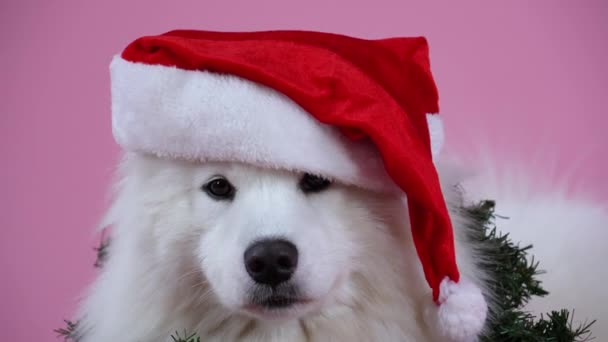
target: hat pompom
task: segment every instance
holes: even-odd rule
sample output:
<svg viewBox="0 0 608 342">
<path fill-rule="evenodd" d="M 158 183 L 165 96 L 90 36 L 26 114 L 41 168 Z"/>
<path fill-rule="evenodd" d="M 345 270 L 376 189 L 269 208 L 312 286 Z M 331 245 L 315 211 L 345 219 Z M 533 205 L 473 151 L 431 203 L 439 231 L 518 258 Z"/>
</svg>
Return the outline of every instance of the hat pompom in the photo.
<svg viewBox="0 0 608 342">
<path fill-rule="evenodd" d="M 428 326 L 436 331 L 438 335 L 447 340 L 453 342 L 469 342 L 476 341 L 485 324 L 488 308 L 484 297 L 479 287 L 469 281 L 462 279 L 457 283 L 446 277 L 440 284 L 440 291 L 437 305 L 435 305 L 426 312 L 426 318 Z"/>
</svg>

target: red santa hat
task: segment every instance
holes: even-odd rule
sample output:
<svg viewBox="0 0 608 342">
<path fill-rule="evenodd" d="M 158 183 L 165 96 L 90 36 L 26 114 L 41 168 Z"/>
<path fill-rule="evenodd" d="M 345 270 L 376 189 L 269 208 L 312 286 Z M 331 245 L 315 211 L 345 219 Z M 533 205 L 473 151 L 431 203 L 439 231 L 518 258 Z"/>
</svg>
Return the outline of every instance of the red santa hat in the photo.
<svg viewBox="0 0 608 342">
<path fill-rule="evenodd" d="M 439 150 L 443 137 L 438 111 L 438 94 L 431 74 L 426 40 L 422 37 L 366 40 L 319 32 L 281 31 L 238 33 L 195 31 L 173 31 L 157 36 L 142 37 L 131 43 L 111 64 L 113 131 L 116 140 L 124 149 L 161 156 L 195 160 L 236 161 L 267 167 L 308 172 L 376 191 L 399 192 L 406 194 L 414 243 L 427 281 L 437 304 L 436 327 L 451 339 L 470 340 L 482 329 L 486 314 L 486 304 L 480 290 L 469 282 L 461 281 L 456 262 L 452 226 L 432 157 Z"/>
</svg>

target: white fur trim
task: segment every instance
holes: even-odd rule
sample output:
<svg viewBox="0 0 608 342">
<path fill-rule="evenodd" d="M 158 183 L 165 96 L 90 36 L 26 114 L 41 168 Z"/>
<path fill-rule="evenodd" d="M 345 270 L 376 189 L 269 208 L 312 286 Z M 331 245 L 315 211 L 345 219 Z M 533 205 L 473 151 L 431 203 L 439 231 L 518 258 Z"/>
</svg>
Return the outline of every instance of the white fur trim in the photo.
<svg viewBox="0 0 608 342">
<path fill-rule="evenodd" d="M 288 97 L 266 86 L 235 76 L 203 71 L 189 71 L 171 67 L 129 62 L 116 55 L 111 64 L 112 102 L 112 126 L 115 139 L 124 149 L 158 155 L 196 160 L 236 161 L 260 166 L 315 173 L 348 183 L 382 191 L 399 191 L 386 173 L 379 153 L 371 143 L 364 141 L 350 141 L 331 126 L 320 123 Z M 430 116 L 430 127 L 436 127 L 438 116 Z M 436 136 L 437 129 L 433 128 L 432 135 Z"/>
<path fill-rule="evenodd" d="M 438 334 L 442 339 L 454 342 L 469 342 L 476 341 L 485 324 L 488 309 L 487 304 L 479 287 L 464 278 L 458 283 L 453 282 L 449 278 L 445 278 L 440 285 L 439 305 L 431 308 L 426 314 L 427 323 L 431 329 L 435 329 Z"/>
</svg>

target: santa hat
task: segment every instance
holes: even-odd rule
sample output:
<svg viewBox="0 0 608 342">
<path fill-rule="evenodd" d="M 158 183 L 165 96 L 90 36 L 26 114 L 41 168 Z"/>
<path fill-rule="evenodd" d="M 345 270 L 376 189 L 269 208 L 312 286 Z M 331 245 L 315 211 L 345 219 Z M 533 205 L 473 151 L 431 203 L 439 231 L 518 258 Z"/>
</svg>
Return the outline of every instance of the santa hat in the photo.
<svg viewBox="0 0 608 342">
<path fill-rule="evenodd" d="M 467 340 L 478 334 L 485 322 L 486 304 L 479 288 L 460 279 L 455 257 L 452 226 L 432 157 L 439 150 L 443 136 L 438 111 L 438 94 L 431 74 L 426 40 L 422 37 L 366 40 L 319 32 L 281 31 L 238 33 L 195 31 L 173 31 L 157 36 L 142 37 L 131 43 L 111 64 L 113 131 L 116 140 L 125 149 L 159 156 L 204 161 L 236 161 L 267 167 L 307 172 L 325 176 L 343 183 L 386 192 L 398 191 L 407 195 L 413 238 L 424 273 L 436 304 L 436 325 L 447 337 L 457 340 Z"/>
</svg>

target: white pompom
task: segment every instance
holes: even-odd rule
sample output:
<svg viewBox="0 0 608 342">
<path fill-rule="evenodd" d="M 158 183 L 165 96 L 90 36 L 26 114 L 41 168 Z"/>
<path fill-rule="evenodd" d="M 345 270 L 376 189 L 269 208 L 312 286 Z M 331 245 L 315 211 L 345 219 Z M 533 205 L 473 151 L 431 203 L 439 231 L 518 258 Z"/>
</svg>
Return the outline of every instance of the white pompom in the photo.
<svg viewBox="0 0 608 342">
<path fill-rule="evenodd" d="M 487 304 L 480 289 L 473 283 L 462 278 L 458 284 L 446 277 L 440 284 L 439 305 L 434 305 L 431 309 L 426 312 L 427 323 L 431 329 L 435 329 L 439 336 L 451 342 L 471 342 L 476 341 L 484 326 L 488 312 Z"/>
</svg>

